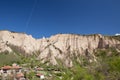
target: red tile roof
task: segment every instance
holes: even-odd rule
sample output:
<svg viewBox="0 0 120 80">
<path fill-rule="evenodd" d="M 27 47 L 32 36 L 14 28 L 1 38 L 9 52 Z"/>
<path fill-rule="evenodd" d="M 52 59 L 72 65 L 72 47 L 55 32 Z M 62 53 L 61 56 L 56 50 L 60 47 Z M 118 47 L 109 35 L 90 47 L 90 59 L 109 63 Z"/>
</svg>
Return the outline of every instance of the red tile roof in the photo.
<svg viewBox="0 0 120 80">
<path fill-rule="evenodd" d="M 8 70 L 12 68 L 11 66 L 6 66 L 2 67 L 2 69 Z"/>
<path fill-rule="evenodd" d="M 36 74 L 36 76 L 40 77 L 40 76 L 44 74 Z"/>
<path fill-rule="evenodd" d="M 24 77 L 24 74 L 22 73 L 18 73 L 16 76 L 16 78 Z"/>
<path fill-rule="evenodd" d="M 2 69 L 6 70 L 13 69 L 21 69 L 23 67 L 15 66 L 5 66 L 0 69 Z"/>
<path fill-rule="evenodd" d="M 21 67 L 17 66 L 12 66 L 13 69 L 21 69 Z"/>
</svg>

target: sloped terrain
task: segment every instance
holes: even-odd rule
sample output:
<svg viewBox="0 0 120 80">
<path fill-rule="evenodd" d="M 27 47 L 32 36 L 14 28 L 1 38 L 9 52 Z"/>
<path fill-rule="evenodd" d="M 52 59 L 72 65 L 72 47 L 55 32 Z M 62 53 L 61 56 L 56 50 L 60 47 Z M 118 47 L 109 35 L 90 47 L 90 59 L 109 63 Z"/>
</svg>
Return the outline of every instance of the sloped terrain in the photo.
<svg viewBox="0 0 120 80">
<path fill-rule="evenodd" d="M 0 66 L 6 65 L 10 65 L 13 63 L 18 63 L 19 65 L 23 65 L 25 64 L 27 68 L 31 68 L 31 69 L 37 66 L 39 66 L 45 68 L 45 69 L 50 71 L 49 69 L 57 70 L 61 73 L 54 73 L 53 71 L 49 72 L 53 76 L 47 79 L 50 80 L 118 80 L 120 79 L 119 75 L 120 75 L 120 36 L 103 36 L 100 34 L 87 35 L 69 34 L 59 34 L 52 36 L 49 38 L 35 39 L 30 35 L 25 34 L 23 33 L 19 33 L 7 31 L 0 31 Z M 32 75 L 28 75 L 30 76 L 34 76 Z"/>
<path fill-rule="evenodd" d="M 37 59 L 41 61 L 43 63 L 48 62 L 48 64 L 58 65 L 57 59 L 58 60 L 60 60 L 65 66 L 72 67 L 73 65 L 73 61 L 71 60 L 75 57 L 78 62 L 81 63 L 80 57 L 83 56 L 87 57 L 88 61 L 91 62 L 97 61 L 97 59 L 95 55 L 92 53 L 95 53 L 97 49 L 103 49 L 114 48 L 118 51 L 120 51 L 120 41 L 117 39 L 120 37 L 116 37 L 112 36 L 113 37 L 107 36 L 103 36 L 100 34 L 86 35 L 68 34 L 59 34 L 52 36 L 49 38 L 38 39 L 34 39 L 31 35 L 29 35 L 22 33 L 18 33 L 7 31 L 0 31 L 0 52 L 4 52 L 6 51 L 10 52 L 10 53 L 15 51 L 25 56 L 35 55 Z"/>
</svg>

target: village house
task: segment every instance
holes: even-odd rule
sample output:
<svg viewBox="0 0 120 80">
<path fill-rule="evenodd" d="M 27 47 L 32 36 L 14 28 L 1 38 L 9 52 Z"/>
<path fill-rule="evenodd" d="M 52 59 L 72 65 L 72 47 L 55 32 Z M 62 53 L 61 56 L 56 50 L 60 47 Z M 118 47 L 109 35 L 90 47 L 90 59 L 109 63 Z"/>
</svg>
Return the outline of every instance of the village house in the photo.
<svg viewBox="0 0 120 80">
<path fill-rule="evenodd" d="M 23 73 L 17 73 L 16 76 L 16 80 L 25 80 L 24 75 Z"/>
<path fill-rule="evenodd" d="M 41 79 L 39 80 L 44 80 L 45 78 L 46 77 L 42 74 L 37 74 L 35 75 Z"/>
<path fill-rule="evenodd" d="M 22 67 L 21 67 L 18 65 L 14 63 L 12 66 L 12 69 L 16 72 L 21 72 L 22 71 Z"/>
<path fill-rule="evenodd" d="M 22 71 L 22 67 L 21 67 L 18 65 L 14 63 L 14 64 L 11 65 L 13 66 L 6 65 L 8 66 L 3 66 L 0 70 L 0 76 L 2 76 L 2 80 L 5 79 L 6 80 L 7 77 L 10 76 L 15 80 L 26 80 L 22 78 L 24 78 L 24 74 L 23 76 L 21 69 Z"/>
<path fill-rule="evenodd" d="M 6 80 L 8 78 L 6 77 L 11 75 L 11 68 L 13 67 L 9 66 L 5 66 L 1 68 L 0 72 L 1 80 Z"/>
<path fill-rule="evenodd" d="M 37 71 L 43 71 L 44 69 L 45 68 L 35 67 L 34 70 Z"/>
<path fill-rule="evenodd" d="M 10 66 L 5 66 L 0 69 L 4 71 L 2 72 L 5 73 L 10 74 L 11 72 L 12 67 Z"/>
</svg>

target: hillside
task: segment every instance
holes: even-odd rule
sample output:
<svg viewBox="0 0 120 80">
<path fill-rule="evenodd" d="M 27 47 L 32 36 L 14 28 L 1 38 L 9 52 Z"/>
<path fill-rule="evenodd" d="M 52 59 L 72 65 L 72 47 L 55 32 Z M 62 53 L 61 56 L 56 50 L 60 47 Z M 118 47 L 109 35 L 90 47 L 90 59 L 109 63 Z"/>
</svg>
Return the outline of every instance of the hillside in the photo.
<svg viewBox="0 0 120 80">
<path fill-rule="evenodd" d="M 0 31 L 0 52 L 6 52 L 4 51 L 12 52 L 16 51 L 25 56 L 36 55 L 36 58 L 42 62 L 48 62 L 48 64 L 58 65 L 57 60 L 57 59 L 62 61 L 65 66 L 73 67 L 72 58 L 76 57 L 76 59 L 78 62 L 82 62 L 79 59 L 80 56 L 87 56 L 90 58 L 88 59 L 90 62 L 95 61 L 96 61 L 96 57 L 93 53 L 98 49 L 105 49 L 113 47 L 117 49 L 119 52 L 120 48 L 120 42 L 117 37 L 109 37 L 103 36 L 100 34 L 89 35 L 85 35 L 67 34 L 59 34 L 49 37 L 51 38 L 36 39 L 29 35 L 22 33 L 18 33 L 7 31 Z"/>
<path fill-rule="evenodd" d="M 69 34 L 60 34 L 54 35 L 49 38 L 36 39 L 31 36 L 24 33 L 20 33 L 8 31 L 0 31 L 0 66 L 6 65 L 10 65 L 14 63 L 18 63 L 19 65 L 23 65 L 23 64 L 27 65 L 24 67 L 30 68 L 32 72 L 33 70 L 36 66 L 39 66 L 45 68 L 45 72 L 47 71 L 48 74 L 52 74 L 52 78 L 47 75 L 46 75 L 48 79 L 45 80 L 61 80 L 61 76 L 63 80 L 112 80 L 119 80 L 120 70 L 119 71 L 120 63 L 120 36 L 104 36 L 100 34 L 87 35 Z M 32 80 L 34 72 L 28 74 Z M 58 72 L 60 73 L 53 73 L 55 72 L 50 70 L 60 71 Z"/>
</svg>

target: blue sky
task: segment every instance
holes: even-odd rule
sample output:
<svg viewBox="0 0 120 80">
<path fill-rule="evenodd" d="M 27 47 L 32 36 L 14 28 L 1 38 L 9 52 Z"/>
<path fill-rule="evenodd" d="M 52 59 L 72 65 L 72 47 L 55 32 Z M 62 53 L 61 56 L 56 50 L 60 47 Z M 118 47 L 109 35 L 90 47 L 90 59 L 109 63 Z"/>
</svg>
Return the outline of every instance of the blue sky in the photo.
<svg viewBox="0 0 120 80">
<path fill-rule="evenodd" d="M 40 38 L 44 36 L 46 36 L 48 37 L 55 34 L 60 33 L 66 33 L 85 34 L 91 34 L 98 33 L 106 35 L 113 35 L 116 33 L 120 33 L 120 0 L 0 0 L 0 30 L 7 30 L 19 32 L 24 32 L 31 35 L 36 38 Z"/>
</svg>

